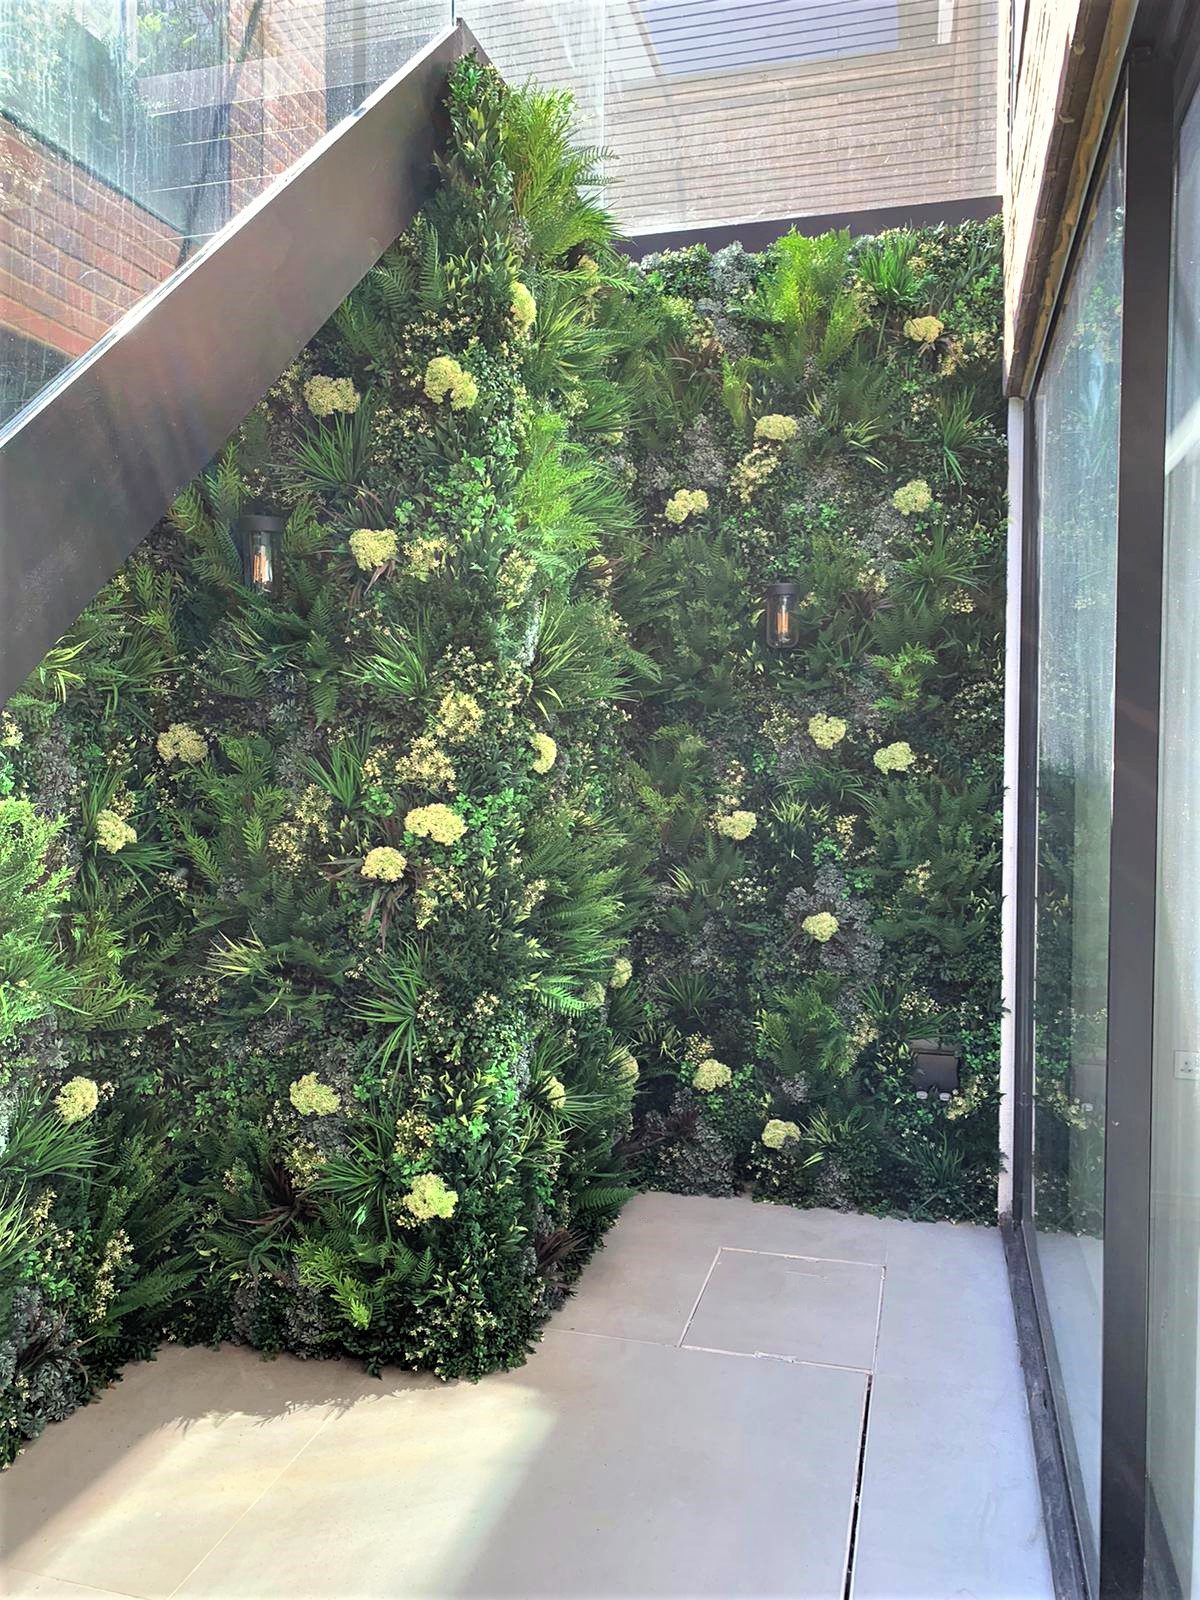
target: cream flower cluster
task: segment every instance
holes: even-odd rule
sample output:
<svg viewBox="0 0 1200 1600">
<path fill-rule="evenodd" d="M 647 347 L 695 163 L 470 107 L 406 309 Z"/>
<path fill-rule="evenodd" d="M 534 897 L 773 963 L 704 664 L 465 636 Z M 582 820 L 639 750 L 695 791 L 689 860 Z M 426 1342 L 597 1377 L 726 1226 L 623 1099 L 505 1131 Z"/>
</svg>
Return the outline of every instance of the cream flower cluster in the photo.
<svg viewBox="0 0 1200 1600">
<path fill-rule="evenodd" d="M 524 283 L 517 281 L 512 284 L 511 297 L 511 317 L 518 333 L 522 335 L 528 335 L 536 319 L 537 312 L 536 301 L 531 291 Z"/>
<path fill-rule="evenodd" d="M 408 567 L 413 577 L 423 581 L 434 575 L 440 568 L 446 556 L 448 548 L 447 541 L 438 537 L 422 538 L 412 539 L 406 546 L 405 555 Z"/>
<path fill-rule="evenodd" d="M 55 1107 L 64 1123 L 76 1123 L 89 1117 L 96 1111 L 99 1101 L 99 1089 L 95 1081 L 89 1078 L 78 1076 L 71 1079 L 61 1087 L 55 1098 Z"/>
<path fill-rule="evenodd" d="M 535 731 L 530 736 L 530 744 L 534 752 L 534 756 L 531 765 L 533 771 L 538 774 L 548 773 L 554 765 L 557 757 L 557 744 L 552 737 L 542 731 Z"/>
<path fill-rule="evenodd" d="M 137 832 L 118 814 L 108 808 L 97 813 L 95 820 L 95 831 L 97 840 L 101 847 L 110 853 L 119 853 L 126 845 L 137 842 Z"/>
<path fill-rule="evenodd" d="M 735 466 L 729 477 L 729 489 L 744 504 L 748 504 L 757 490 L 770 478 L 780 465 L 780 455 L 767 444 L 758 443 Z"/>
<path fill-rule="evenodd" d="M 415 1177 L 402 1204 L 418 1222 L 451 1217 L 457 1205 L 457 1192 L 449 1188 L 441 1176 L 434 1173 L 426 1173 Z"/>
<path fill-rule="evenodd" d="M 906 337 L 922 345 L 930 345 L 942 335 L 944 325 L 940 319 L 932 315 L 907 319 L 902 330 Z"/>
<path fill-rule="evenodd" d="M 728 814 L 718 816 L 713 823 L 718 834 L 736 841 L 744 841 L 753 832 L 757 822 L 757 813 L 739 809 Z"/>
<path fill-rule="evenodd" d="M 880 772 L 905 772 L 915 763 L 916 755 L 907 741 L 897 741 L 876 751 L 873 758 L 874 764 Z"/>
<path fill-rule="evenodd" d="M 769 1149 L 780 1151 L 789 1140 L 799 1140 L 800 1130 L 796 1122 L 777 1119 L 771 1119 L 766 1124 L 761 1135 L 761 1143 Z"/>
<path fill-rule="evenodd" d="M 497 598 L 505 609 L 510 609 L 518 605 L 525 599 L 537 571 L 536 564 L 522 553 L 515 550 L 509 552 L 502 560 L 497 576 L 496 589 Z"/>
<path fill-rule="evenodd" d="M 209 747 L 205 738 L 189 725 L 181 723 L 173 723 L 157 738 L 156 747 L 161 758 L 165 761 L 177 760 L 185 764 L 198 764 L 207 758 Z"/>
<path fill-rule="evenodd" d="M 454 763 L 431 734 L 422 734 L 415 739 L 407 755 L 399 759 L 395 769 L 397 781 L 406 784 L 422 784 L 433 790 L 453 788 L 458 779 Z"/>
<path fill-rule="evenodd" d="M 754 431 L 754 440 L 775 443 L 788 443 L 795 439 L 799 431 L 799 424 L 797 418 L 780 414 L 768 414 L 758 419 Z"/>
<path fill-rule="evenodd" d="M 472 408 L 478 400 L 478 385 L 473 376 L 467 372 L 455 358 L 448 356 L 438 356 L 430 360 L 426 368 L 424 380 L 424 391 L 429 399 L 439 404 L 449 398 L 452 410 L 464 410 Z"/>
<path fill-rule="evenodd" d="M 398 552 L 399 542 L 396 533 L 389 529 L 376 529 L 360 528 L 351 533 L 349 540 L 349 549 L 359 569 L 367 571 L 376 569 L 394 558 Z"/>
<path fill-rule="evenodd" d="M 309 1072 L 291 1083 L 289 1090 L 289 1098 L 294 1108 L 302 1115 L 325 1116 L 335 1113 L 340 1108 L 340 1097 L 332 1088 L 320 1082 L 315 1072 Z"/>
<path fill-rule="evenodd" d="M 370 850 L 362 861 L 361 874 L 365 878 L 386 882 L 395 882 L 401 879 L 407 867 L 406 857 L 399 851 L 390 846 L 379 846 Z"/>
<path fill-rule="evenodd" d="M 897 511 L 906 516 L 923 512 L 929 509 L 932 504 L 933 497 L 928 483 L 925 479 L 916 478 L 898 488 L 893 495 L 892 504 Z"/>
<path fill-rule="evenodd" d="M 312 413 L 320 418 L 337 413 L 355 413 L 360 403 L 360 397 L 351 379 L 317 375 L 307 381 L 303 387 L 305 401 Z"/>
<path fill-rule="evenodd" d="M 614 963 L 610 980 L 610 988 L 619 989 L 627 986 L 633 976 L 633 963 L 628 957 L 617 957 Z"/>
<path fill-rule="evenodd" d="M 458 690 L 451 690 L 444 695 L 440 703 L 436 718 L 436 734 L 451 744 L 461 744 L 479 732 L 484 723 L 484 712 L 478 701 L 471 694 Z"/>
<path fill-rule="evenodd" d="M 709 1058 L 698 1063 L 691 1084 L 698 1091 L 708 1093 L 728 1086 L 732 1080 L 732 1072 L 729 1066 L 714 1058 Z"/>
<path fill-rule="evenodd" d="M 410 809 L 405 818 L 405 830 L 415 835 L 429 838 L 442 845 L 452 845 L 466 833 L 466 823 L 448 805 L 435 803 L 426 806 Z"/>
<path fill-rule="evenodd" d="M 808 720 L 808 733 L 819 748 L 828 750 L 833 748 L 845 738 L 847 731 L 847 724 L 845 720 L 825 713 L 817 713 Z"/>
<path fill-rule="evenodd" d="M 705 490 L 680 489 L 668 500 L 664 508 L 664 514 L 668 521 L 677 525 L 681 524 L 691 515 L 702 513 L 709 508 L 709 499 Z"/>
<path fill-rule="evenodd" d="M 840 926 L 836 917 L 831 912 L 819 912 L 806 917 L 801 925 L 805 933 L 818 943 L 827 943 L 837 932 Z"/>
</svg>

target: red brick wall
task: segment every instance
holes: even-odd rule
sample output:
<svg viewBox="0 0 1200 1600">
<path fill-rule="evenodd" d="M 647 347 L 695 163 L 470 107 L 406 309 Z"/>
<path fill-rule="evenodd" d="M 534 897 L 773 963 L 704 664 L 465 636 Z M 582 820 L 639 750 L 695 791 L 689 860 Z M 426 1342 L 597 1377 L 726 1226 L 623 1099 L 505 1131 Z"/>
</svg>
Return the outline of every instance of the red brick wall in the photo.
<svg viewBox="0 0 1200 1600">
<path fill-rule="evenodd" d="M 180 234 L 120 193 L 0 119 L 0 326 L 72 357 L 85 353 L 119 317 L 174 270 L 179 254 Z"/>
</svg>

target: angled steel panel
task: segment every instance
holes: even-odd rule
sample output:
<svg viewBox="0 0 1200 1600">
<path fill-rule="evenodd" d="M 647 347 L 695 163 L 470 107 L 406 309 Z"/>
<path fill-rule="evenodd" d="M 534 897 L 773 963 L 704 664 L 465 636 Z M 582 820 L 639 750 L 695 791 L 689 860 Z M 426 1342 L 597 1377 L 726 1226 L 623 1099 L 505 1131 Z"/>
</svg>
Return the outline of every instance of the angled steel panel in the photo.
<svg viewBox="0 0 1200 1600">
<path fill-rule="evenodd" d="M 415 215 L 427 192 L 442 90 L 449 67 L 476 42 L 462 23 L 448 29 L 382 86 L 234 221 L 216 243 L 134 309 L 17 420 L 0 445 L 0 705 L 8 698 L 164 513 L 178 490 L 202 469 L 269 387 Z"/>
</svg>

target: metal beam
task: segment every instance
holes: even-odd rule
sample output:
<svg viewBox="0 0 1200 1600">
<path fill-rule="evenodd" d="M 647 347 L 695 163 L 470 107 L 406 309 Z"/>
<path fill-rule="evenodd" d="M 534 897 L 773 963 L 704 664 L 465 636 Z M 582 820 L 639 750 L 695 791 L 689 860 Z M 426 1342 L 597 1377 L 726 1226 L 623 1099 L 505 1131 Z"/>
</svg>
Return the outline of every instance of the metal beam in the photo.
<svg viewBox="0 0 1200 1600">
<path fill-rule="evenodd" d="M 476 42 L 461 22 L 438 36 L 240 214 L 211 246 L 124 317 L 89 354 L 66 370 L 0 438 L 0 705 L 10 696 L 166 511 L 179 489 L 204 467 L 281 373 L 412 219 L 427 195 L 442 93 L 449 67 Z"/>
</svg>

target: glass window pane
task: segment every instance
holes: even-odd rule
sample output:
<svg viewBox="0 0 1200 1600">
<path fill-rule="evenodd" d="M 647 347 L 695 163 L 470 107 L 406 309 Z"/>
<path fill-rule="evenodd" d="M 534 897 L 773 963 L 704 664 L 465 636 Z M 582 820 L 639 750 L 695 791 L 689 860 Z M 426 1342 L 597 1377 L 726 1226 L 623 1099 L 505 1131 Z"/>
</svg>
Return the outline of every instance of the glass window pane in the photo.
<svg viewBox="0 0 1200 1600">
<path fill-rule="evenodd" d="M 0 217 L 8 273 L 0 305 L 0 429 L 60 371 L 91 348 L 121 316 L 168 277 L 451 20 L 452 0 L 0 0 Z"/>
<path fill-rule="evenodd" d="M 1179 154 L 1172 305 L 1170 418 L 1168 435 L 1156 981 L 1152 1157 L 1148 1559 L 1166 1581 L 1155 1591 L 1200 1598 L 1200 1554 L 1196 1526 L 1200 1508 L 1200 1342 L 1197 1324 L 1200 1313 L 1200 102 L 1185 119 Z"/>
<path fill-rule="evenodd" d="M 1035 400 L 1039 518 L 1038 814 L 1034 1020 L 1033 1203 L 1037 1248 L 1060 1387 L 1060 1412 L 1067 1420 L 1081 1527 L 1089 1561 L 1097 1563 L 1106 1038 L 1114 668 L 1123 188 L 1122 139 L 1118 130 L 1058 320 Z"/>
</svg>

